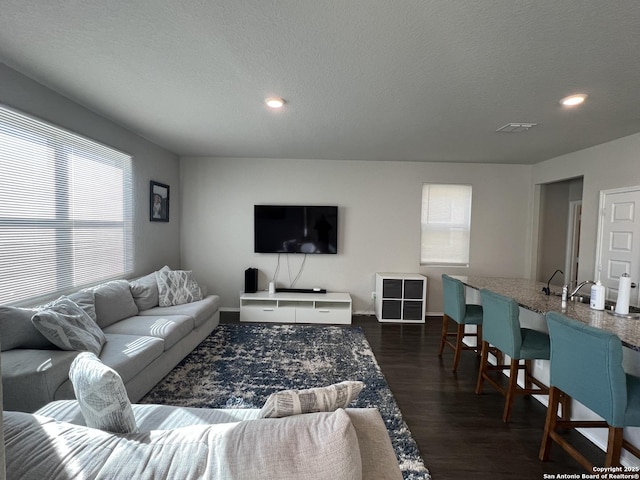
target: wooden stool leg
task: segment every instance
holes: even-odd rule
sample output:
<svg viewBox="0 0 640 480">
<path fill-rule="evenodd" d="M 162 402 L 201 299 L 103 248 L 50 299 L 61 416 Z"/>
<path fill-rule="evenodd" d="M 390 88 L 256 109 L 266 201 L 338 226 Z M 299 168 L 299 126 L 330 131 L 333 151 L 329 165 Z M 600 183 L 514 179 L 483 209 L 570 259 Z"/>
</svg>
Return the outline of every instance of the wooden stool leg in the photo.
<svg viewBox="0 0 640 480">
<path fill-rule="evenodd" d="M 510 416 L 516 391 L 518 387 L 518 383 L 519 360 L 511 358 L 510 367 L 510 375 L 508 387 L 506 394 L 505 404 L 503 414 L 503 422 L 508 423 L 510 419 Z"/>
<path fill-rule="evenodd" d="M 443 318 L 441 336 L 440 345 L 439 349 L 438 356 L 442 356 L 446 341 L 447 334 L 448 330 L 449 317 L 445 314 L 444 313 Z"/>
<path fill-rule="evenodd" d="M 477 325 L 477 334 L 476 347 L 476 351 L 478 355 L 481 355 L 481 351 L 483 342 L 482 331 L 482 325 Z"/>
<path fill-rule="evenodd" d="M 561 420 L 566 421 L 571 421 L 571 397 L 563 393 L 560 397 L 559 403 L 560 403 L 562 409 Z"/>
<path fill-rule="evenodd" d="M 524 373 L 525 371 L 524 381 L 525 379 L 524 388 L 528 390 L 529 390 L 533 388 L 533 384 L 531 380 L 532 374 L 532 361 L 530 360 L 525 360 L 525 366 Z"/>
<path fill-rule="evenodd" d="M 457 324 L 456 346 L 454 355 L 453 370 L 454 373 L 457 369 L 460 358 L 461 353 L 463 349 L 463 341 L 465 330 L 465 324 Z"/>
<path fill-rule="evenodd" d="M 482 391 L 484 377 L 488 362 L 489 344 L 484 340 L 482 344 L 480 365 L 475 393 L 479 395 Z"/>
<path fill-rule="evenodd" d="M 544 430 L 542 441 L 539 453 L 539 459 L 542 461 L 546 461 L 549 459 L 551 447 L 553 442 L 551 438 L 551 432 L 555 432 L 557 420 L 557 412 L 560 399 L 560 391 L 554 386 L 550 387 L 547 412 Z"/>
<path fill-rule="evenodd" d="M 608 440 L 605 461 L 605 467 L 620 466 L 620 458 L 623 442 L 623 428 L 618 427 L 618 428 L 609 426 Z"/>
</svg>

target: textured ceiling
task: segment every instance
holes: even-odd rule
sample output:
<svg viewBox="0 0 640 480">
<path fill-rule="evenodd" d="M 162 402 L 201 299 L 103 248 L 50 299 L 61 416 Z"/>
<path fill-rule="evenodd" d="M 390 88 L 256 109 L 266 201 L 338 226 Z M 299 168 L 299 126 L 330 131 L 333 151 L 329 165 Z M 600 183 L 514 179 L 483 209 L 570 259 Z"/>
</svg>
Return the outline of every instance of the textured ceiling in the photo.
<svg viewBox="0 0 640 480">
<path fill-rule="evenodd" d="M 0 59 L 9 66 L 177 154 L 214 156 L 517 163 L 534 163 L 640 131 L 640 2 L 636 0 L 408 0 L 298 1 L 252 0 L 216 1 L 132 0 L 0 0 Z M 569 110 L 557 104 L 561 96 L 584 91 L 590 98 L 581 108 Z M 508 122 L 533 122 L 539 125 L 525 133 L 495 133 Z M 288 100 L 284 110 L 274 113 L 264 105 L 263 99 L 274 94 Z"/>
</svg>

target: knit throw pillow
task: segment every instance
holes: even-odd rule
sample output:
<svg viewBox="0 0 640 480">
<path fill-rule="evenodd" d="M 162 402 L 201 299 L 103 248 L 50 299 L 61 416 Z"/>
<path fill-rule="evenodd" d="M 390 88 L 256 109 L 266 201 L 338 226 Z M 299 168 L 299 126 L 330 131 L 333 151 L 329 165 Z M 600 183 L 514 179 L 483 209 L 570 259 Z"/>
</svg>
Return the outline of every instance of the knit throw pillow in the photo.
<svg viewBox="0 0 640 480">
<path fill-rule="evenodd" d="M 344 381 L 330 386 L 301 390 L 286 390 L 274 393 L 270 395 L 260 411 L 260 418 L 276 418 L 305 413 L 324 412 L 330 412 L 341 408 L 345 408 L 359 395 L 365 384 L 360 381 Z"/>
<path fill-rule="evenodd" d="M 155 272 L 158 286 L 159 302 L 159 307 L 164 307 L 194 302 L 202 299 L 202 292 L 196 281 L 192 277 L 192 271 L 168 270 L 169 271 L 162 270 Z"/>
<path fill-rule="evenodd" d="M 99 354 L 106 340 L 105 335 L 93 319 L 77 304 L 67 297 L 61 297 L 33 315 L 31 321 L 37 330 L 52 343 L 63 350 L 87 351 Z"/>
<path fill-rule="evenodd" d="M 132 408 L 125 388 L 120 376 L 116 371 L 102 363 L 93 353 L 83 352 L 77 356 L 70 366 L 69 377 L 73 385 L 74 391 L 87 426 L 115 433 L 137 433 L 138 430 Z"/>
</svg>

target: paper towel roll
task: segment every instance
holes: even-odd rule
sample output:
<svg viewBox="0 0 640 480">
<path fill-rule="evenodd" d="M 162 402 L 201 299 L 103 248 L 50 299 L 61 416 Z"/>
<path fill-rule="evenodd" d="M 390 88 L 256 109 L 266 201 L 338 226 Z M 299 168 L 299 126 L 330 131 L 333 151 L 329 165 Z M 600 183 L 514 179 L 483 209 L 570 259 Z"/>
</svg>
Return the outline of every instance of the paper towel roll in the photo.
<svg viewBox="0 0 640 480">
<path fill-rule="evenodd" d="M 616 304 L 615 311 L 617 313 L 625 315 L 629 313 L 629 307 L 631 288 L 631 279 L 629 275 L 625 273 L 626 274 L 621 275 L 619 282 L 617 302 Z"/>
</svg>

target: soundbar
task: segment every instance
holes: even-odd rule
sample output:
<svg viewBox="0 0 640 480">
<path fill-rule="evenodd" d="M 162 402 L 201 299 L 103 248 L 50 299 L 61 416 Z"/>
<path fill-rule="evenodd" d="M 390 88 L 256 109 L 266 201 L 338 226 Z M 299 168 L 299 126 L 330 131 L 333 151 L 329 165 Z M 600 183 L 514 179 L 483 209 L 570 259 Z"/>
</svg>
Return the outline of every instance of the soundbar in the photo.
<svg viewBox="0 0 640 480">
<path fill-rule="evenodd" d="M 327 292 L 326 289 L 315 288 L 311 289 L 291 288 L 277 288 L 274 290 L 278 293 L 279 292 L 300 293 L 315 293 L 324 294 Z"/>
</svg>

